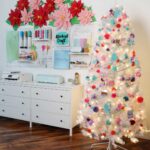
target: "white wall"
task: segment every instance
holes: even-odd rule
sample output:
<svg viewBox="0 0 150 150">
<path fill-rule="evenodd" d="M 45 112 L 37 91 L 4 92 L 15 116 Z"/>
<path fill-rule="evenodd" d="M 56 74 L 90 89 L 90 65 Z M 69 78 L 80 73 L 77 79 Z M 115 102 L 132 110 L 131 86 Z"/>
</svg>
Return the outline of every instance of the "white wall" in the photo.
<svg viewBox="0 0 150 150">
<path fill-rule="evenodd" d="M 147 117 L 147 123 L 150 129 L 150 116 L 149 118 L 150 112 L 150 65 L 150 36 L 150 7 L 149 9 L 150 4 L 150 0 L 141 0 L 143 1 L 137 0 L 108 0 L 83 0 L 87 5 L 92 6 L 95 13 L 98 21 L 100 20 L 101 16 L 106 14 L 110 8 L 114 6 L 118 1 L 118 4 L 123 5 L 126 11 L 133 23 L 135 29 L 136 39 L 136 46 L 135 50 L 137 51 L 142 68 L 143 76 L 142 75 L 141 85 L 141 89 L 145 98 L 145 105 Z M 14 7 L 15 3 L 16 5 L 16 0 L 0 0 L 0 65 L 1 71 L 5 66 L 6 61 L 5 56 L 6 56 L 5 51 L 6 53 L 5 41 L 6 31 L 11 29 L 5 22 L 5 21 L 8 16 L 9 10 Z M 44 70 L 44 71 L 49 72 L 49 71 Z M 68 73 L 67 71 L 66 76 Z"/>
</svg>

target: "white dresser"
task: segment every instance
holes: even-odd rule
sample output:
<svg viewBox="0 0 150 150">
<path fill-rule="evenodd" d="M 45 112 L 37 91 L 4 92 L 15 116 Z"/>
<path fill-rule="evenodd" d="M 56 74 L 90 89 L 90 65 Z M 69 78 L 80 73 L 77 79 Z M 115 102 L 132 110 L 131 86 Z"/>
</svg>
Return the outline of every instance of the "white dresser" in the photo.
<svg viewBox="0 0 150 150">
<path fill-rule="evenodd" d="M 39 83 L 22 83 L 15 81 L 0 81 L 0 116 L 8 117 L 22 120 L 29 121 L 30 123 L 30 127 L 32 127 L 32 123 L 37 123 L 58 127 L 68 129 L 70 130 L 70 136 L 72 136 L 72 128 L 77 125 L 76 121 L 79 107 L 80 100 L 82 99 L 83 93 L 83 87 L 80 85 L 77 86 L 64 84 L 59 85 L 55 85 Z"/>
</svg>

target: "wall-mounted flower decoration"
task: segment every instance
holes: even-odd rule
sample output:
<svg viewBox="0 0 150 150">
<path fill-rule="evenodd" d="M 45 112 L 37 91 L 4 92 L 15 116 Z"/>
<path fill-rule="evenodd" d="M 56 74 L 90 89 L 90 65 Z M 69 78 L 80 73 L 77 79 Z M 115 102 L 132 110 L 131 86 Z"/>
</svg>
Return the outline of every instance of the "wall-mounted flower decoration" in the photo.
<svg viewBox="0 0 150 150">
<path fill-rule="evenodd" d="M 87 7 L 82 1 L 83 0 L 46 0 L 45 2 L 42 0 L 18 0 L 15 9 L 10 11 L 9 16 L 6 22 L 14 28 L 14 30 L 17 30 L 19 26 L 29 24 L 29 25 L 33 25 L 35 27 L 41 27 L 45 25 L 47 25 L 54 26 L 58 28 L 62 28 L 66 29 L 75 24 L 88 24 L 95 21 L 96 20 L 94 15 L 91 9 L 91 7 Z"/>
</svg>

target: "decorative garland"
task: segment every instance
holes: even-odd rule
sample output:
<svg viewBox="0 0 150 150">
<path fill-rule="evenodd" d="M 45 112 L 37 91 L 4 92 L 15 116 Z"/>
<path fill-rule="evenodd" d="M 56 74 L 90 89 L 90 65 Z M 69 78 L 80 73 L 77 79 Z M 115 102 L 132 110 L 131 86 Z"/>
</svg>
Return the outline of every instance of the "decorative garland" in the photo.
<svg viewBox="0 0 150 150">
<path fill-rule="evenodd" d="M 36 28 L 41 27 L 45 25 L 54 26 L 58 28 L 62 28 L 66 29 L 70 27 L 75 24 L 80 24 L 85 25 L 90 23 L 96 21 L 96 20 L 91 8 L 84 5 L 84 3 L 80 0 L 47 0 L 44 4 L 43 0 L 18 0 L 15 9 L 10 11 L 8 19 L 6 21 L 8 24 L 12 26 L 14 30 L 17 30 L 19 26 L 30 25 L 34 26 Z"/>
</svg>

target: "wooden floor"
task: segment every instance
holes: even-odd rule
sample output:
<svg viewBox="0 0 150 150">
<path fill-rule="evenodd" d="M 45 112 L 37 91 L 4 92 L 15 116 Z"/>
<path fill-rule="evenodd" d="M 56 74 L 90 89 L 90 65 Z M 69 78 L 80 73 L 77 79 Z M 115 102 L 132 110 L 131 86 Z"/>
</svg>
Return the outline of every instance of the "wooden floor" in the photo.
<svg viewBox="0 0 150 150">
<path fill-rule="evenodd" d="M 94 140 L 90 140 L 86 137 L 83 136 L 80 132 L 79 128 L 77 126 L 74 130 L 74 136 L 70 138 L 68 135 L 68 130 L 51 127 L 42 125 L 34 124 L 32 130 L 29 130 L 27 122 L 19 121 L 0 117 L 0 150 L 90 150 L 91 143 L 92 143 L 96 142 Z M 150 141 L 148 140 L 139 140 L 141 141 L 137 144 L 132 144 L 128 141 L 125 147 L 129 150 L 150 150 Z M 95 150 L 106 150 L 105 146 L 100 147 L 102 148 L 98 148 Z"/>
</svg>

